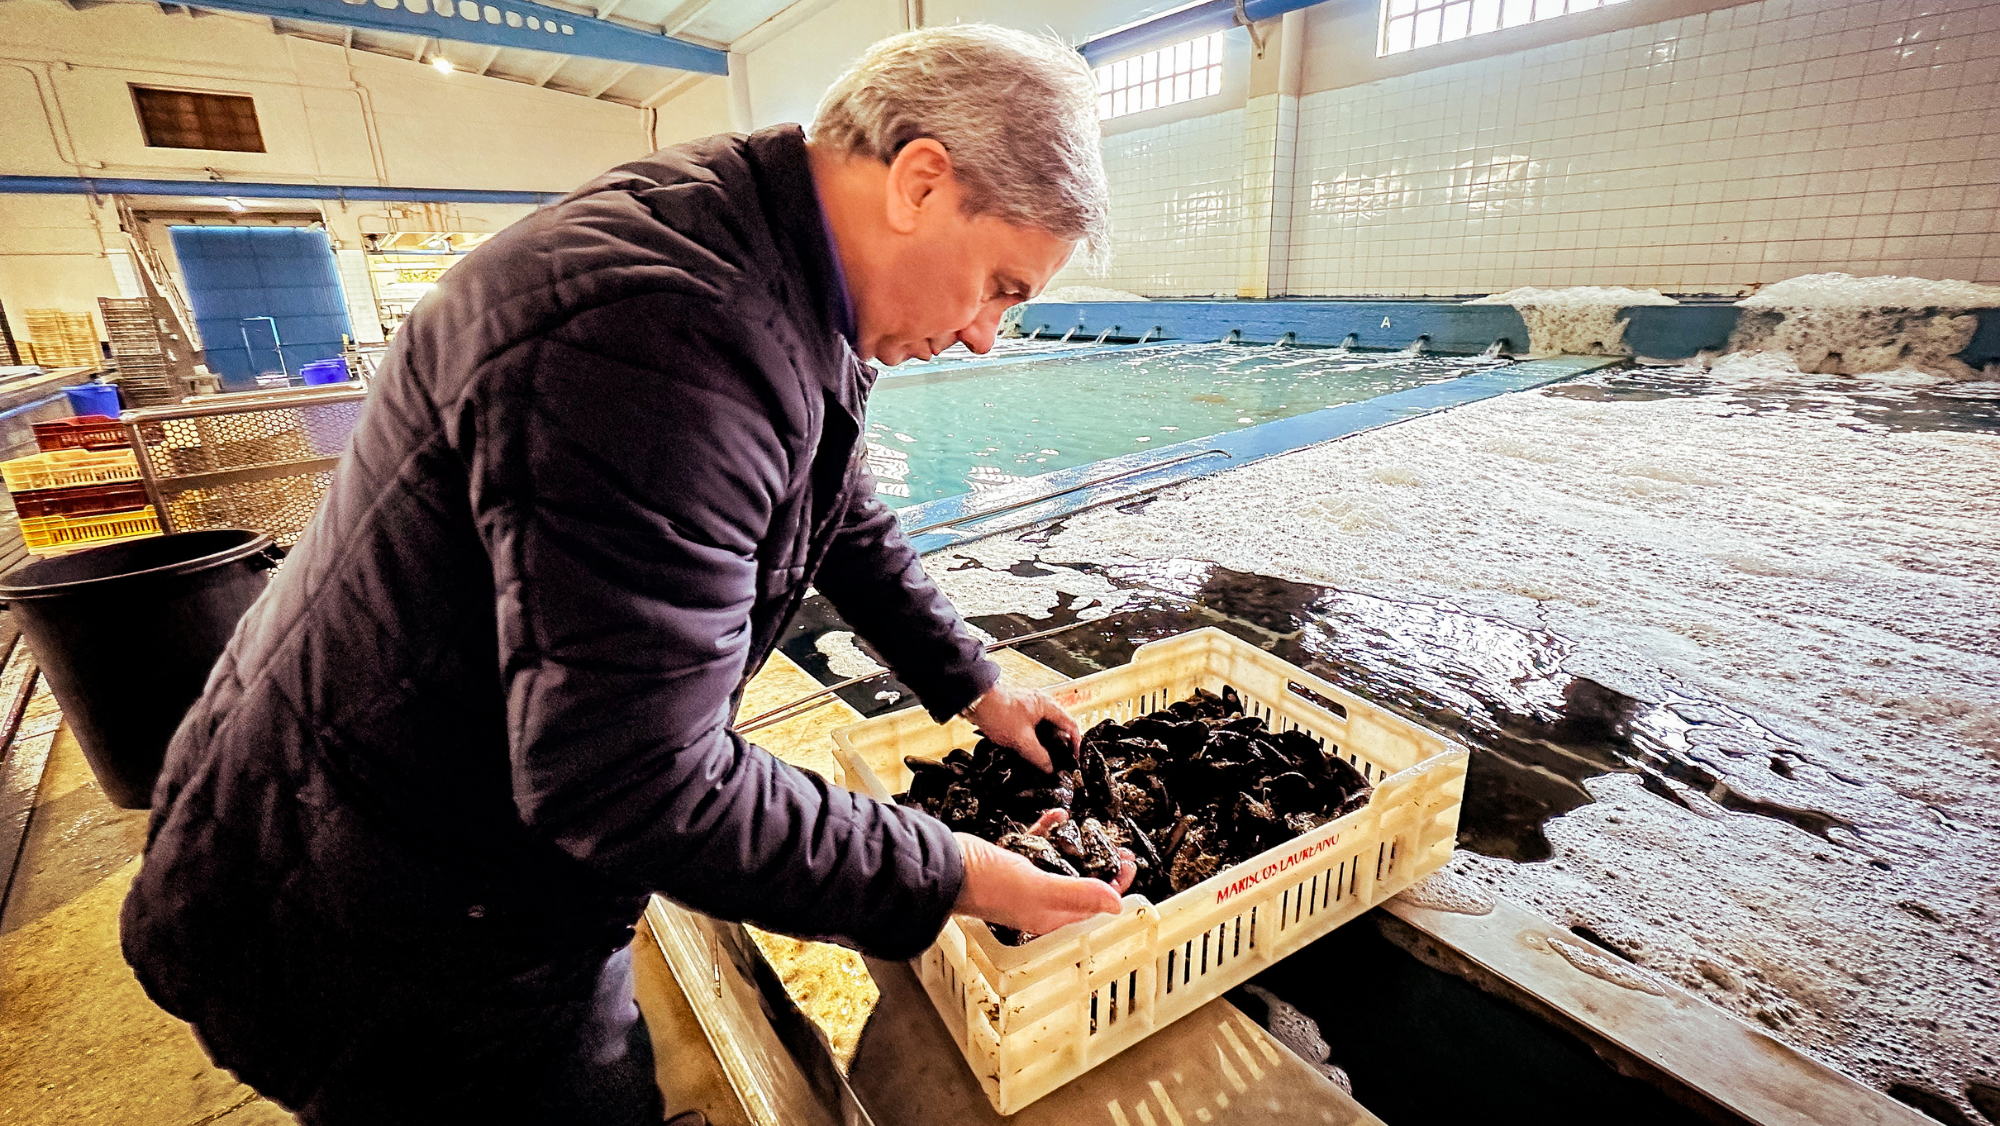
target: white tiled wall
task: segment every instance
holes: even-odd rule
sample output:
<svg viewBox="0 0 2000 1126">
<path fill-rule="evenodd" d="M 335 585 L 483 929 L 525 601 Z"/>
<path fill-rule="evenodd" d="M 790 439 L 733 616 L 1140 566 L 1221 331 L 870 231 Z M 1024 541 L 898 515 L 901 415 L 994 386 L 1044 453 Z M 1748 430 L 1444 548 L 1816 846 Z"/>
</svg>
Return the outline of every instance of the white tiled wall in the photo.
<svg viewBox="0 0 2000 1126">
<path fill-rule="evenodd" d="M 1489 291 L 1520 285 L 1616 284 L 1654 286 L 1672 292 L 1718 292 L 1824 269 L 2000 281 L 2000 2 L 1971 0 L 1763 0 L 1709 13 L 1307 96 L 1301 102 L 1289 284 L 1293 294 L 1442 294 Z M 1163 171 L 1174 159 L 1153 153 L 1142 185 L 1112 176 L 1119 198 L 1172 196 L 1180 188 Z M 1178 277 L 1161 253 L 1179 254 L 1183 243 L 1156 221 L 1146 229 L 1146 276 Z M 1182 268 L 1205 268 L 1199 251 Z"/>
<path fill-rule="evenodd" d="M 1245 108 L 1242 247 L 1239 257 L 1238 294 L 1247 297 L 1265 297 L 1287 294 L 1296 169 L 1299 100 L 1292 96 L 1273 93 L 1250 98 Z"/>
<path fill-rule="evenodd" d="M 1237 289 L 1239 250 L 1243 226 L 1244 110 L 1240 109 L 1111 136 L 1104 141 L 1104 160 L 1110 185 L 1114 244 L 1109 275 L 1095 278 L 1074 265 L 1051 284 L 1087 284 L 1132 290 L 1152 296 L 1234 295 Z"/>
</svg>

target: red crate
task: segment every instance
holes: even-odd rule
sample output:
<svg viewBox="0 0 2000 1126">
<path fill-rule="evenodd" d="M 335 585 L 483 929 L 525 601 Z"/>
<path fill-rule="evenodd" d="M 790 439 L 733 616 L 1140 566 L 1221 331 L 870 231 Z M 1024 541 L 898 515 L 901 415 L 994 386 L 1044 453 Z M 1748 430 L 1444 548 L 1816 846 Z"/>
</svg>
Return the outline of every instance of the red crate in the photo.
<svg viewBox="0 0 2000 1126">
<path fill-rule="evenodd" d="M 116 420 L 102 415 L 86 415 L 60 420 L 32 424 L 39 448 L 46 451 L 69 449 L 102 449 L 129 448 L 130 444 L 125 428 Z"/>
<path fill-rule="evenodd" d="M 98 450 L 130 448 L 127 431 L 121 421 L 100 415 L 73 416 L 73 418 L 32 424 L 39 448 L 44 451 L 71 449 L 89 449 Z M 142 438 L 149 443 L 165 442 L 165 433 L 161 423 L 155 422 L 141 425 Z"/>
<path fill-rule="evenodd" d="M 37 518 L 54 516 L 77 517 L 124 511 L 146 507 L 149 503 L 143 483 L 135 481 L 35 490 L 13 493 L 12 501 L 18 515 L 23 518 Z"/>
</svg>

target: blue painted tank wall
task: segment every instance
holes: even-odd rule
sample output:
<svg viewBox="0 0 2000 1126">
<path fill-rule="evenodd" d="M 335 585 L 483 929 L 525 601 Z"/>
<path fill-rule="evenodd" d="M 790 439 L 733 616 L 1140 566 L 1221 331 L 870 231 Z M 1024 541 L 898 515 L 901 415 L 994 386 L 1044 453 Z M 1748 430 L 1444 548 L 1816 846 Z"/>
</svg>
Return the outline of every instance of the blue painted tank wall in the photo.
<svg viewBox="0 0 2000 1126">
<path fill-rule="evenodd" d="M 1172 300 L 1078 303 L 1038 301 L 1022 305 L 1008 316 L 1021 333 L 1088 341 L 1101 337 L 1110 342 L 1235 339 L 1245 343 L 1270 343 L 1289 338 L 1297 344 L 1332 345 L 1346 341 L 1363 348 L 1400 349 L 1424 338 L 1429 350 L 1474 354 L 1499 341 L 1510 351 L 1525 352 L 1529 346 L 1527 329 L 1518 311 L 1506 305 L 1477 305 L 1445 300 L 1291 299 L 1269 300 Z M 1678 360 L 1725 349 L 1742 310 L 1730 303 L 1692 302 L 1673 306 L 1636 306 L 1623 311 L 1630 323 L 1623 340 L 1635 354 L 1653 359 Z M 1976 368 L 2000 357 L 2000 309 L 1976 310 L 1980 328 L 1959 358 Z"/>
</svg>

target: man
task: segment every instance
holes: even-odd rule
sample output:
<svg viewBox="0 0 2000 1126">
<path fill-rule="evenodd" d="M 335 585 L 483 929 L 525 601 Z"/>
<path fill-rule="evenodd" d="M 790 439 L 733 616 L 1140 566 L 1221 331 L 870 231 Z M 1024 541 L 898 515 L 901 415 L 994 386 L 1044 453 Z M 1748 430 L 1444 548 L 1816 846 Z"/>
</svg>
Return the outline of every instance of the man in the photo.
<svg viewBox="0 0 2000 1126">
<path fill-rule="evenodd" d="M 192 1023 L 217 1061 L 310 1123 L 657 1122 L 662 1112 L 622 950 L 650 891 L 712 914 L 904 959 L 924 949 L 953 909 L 1036 932 L 1120 906 L 1108 884 L 1057 878 L 915 812 L 869 802 L 780 763 L 727 729 L 739 693 L 813 584 L 942 719 L 964 710 L 981 728 L 1047 768 L 1035 723 L 1077 727 L 1046 695 L 1006 688 L 879 503 L 857 455 L 870 368 L 962 343 L 985 352 L 1004 309 L 1036 293 L 1082 241 L 1101 247 L 1107 230 L 1092 81 L 1075 52 L 1021 33 L 980 26 L 918 31 L 877 45 L 827 93 L 808 141 L 795 126 L 688 143 L 618 169 L 509 229 L 455 268 L 401 330 L 323 507 L 265 597 L 250 612 L 174 740 L 156 794 L 147 856 L 122 917 L 126 955 L 157 1002 Z"/>
</svg>

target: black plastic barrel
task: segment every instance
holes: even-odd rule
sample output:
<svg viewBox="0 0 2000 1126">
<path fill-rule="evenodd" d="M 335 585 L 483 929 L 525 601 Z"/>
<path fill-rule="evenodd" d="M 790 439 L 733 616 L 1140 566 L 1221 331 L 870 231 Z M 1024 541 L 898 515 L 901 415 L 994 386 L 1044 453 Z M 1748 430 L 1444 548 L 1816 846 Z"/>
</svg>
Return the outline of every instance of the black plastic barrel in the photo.
<svg viewBox="0 0 2000 1126">
<path fill-rule="evenodd" d="M 168 744 L 180 721 L 198 697 L 241 617 L 269 584 L 269 571 L 283 554 L 266 533 L 232 529 L 173 534 L 100 547 L 26 564 L 0 578 L 0 601 L 11 610 L 103 791 L 119 807 L 146 808 Z"/>
</svg>

